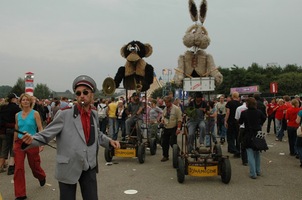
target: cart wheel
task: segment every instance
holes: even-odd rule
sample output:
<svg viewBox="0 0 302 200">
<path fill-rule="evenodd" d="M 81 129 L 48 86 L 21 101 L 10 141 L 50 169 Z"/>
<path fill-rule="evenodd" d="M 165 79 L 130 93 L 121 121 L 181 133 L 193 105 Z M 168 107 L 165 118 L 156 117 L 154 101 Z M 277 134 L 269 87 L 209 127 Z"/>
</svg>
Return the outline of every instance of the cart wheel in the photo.
<svg viewBox="0 0 302 200">
<path fill-rule="evenodd" d="M 145 145 L 144 144 L 140 144 L 138 147 L 137 151 L 137 155 L 139 163 L 144 163 L 145 159 Z"/>
<path fill-rule="evenodd" d="M 221 179 L 223 183 L 228 184 L 230 182 L 231 176 L 231 165 L 229 159 L 223 158 L 221 161 Z"/>
<path fill-rule="evenodd" d="M 222 152 L 221 145 L 219 144 L 215 144 L 214 149 L 213 147 L 213 152 L 215 155 L 215 159 L 217 162 L 218 158 L 220 158 L 222 156 Z"/>
<path fill-rule="evenodd" d="M 183 183 L 185 179 L 185 167 L 184 160 L 180 157 L 178 157 L 178 162 L 177 175 L 177 179 L 179 183 Z"/>
<path fill-rule="evenodd" d="M 180 150 L 178 145 L 176 144 L 174 144 L 173 147 L 173 167 L 176 168 L 178 167 L 178 162 L 179 152 Z"/>
<path fill-rule="evenodd" d="M 106 148 L 104 152 L 104 154 L 106 162 L 111 162 L 114 154 L 114 149 L 111 147 L 107 148 L 109 149 Z"/>
<path fill-rule="evenodd" d="M 150 151 L 151 155 L 155 155 L 157 150 L 157 145 L 156 138 L 151 138 L 150 143 Z"/>
</svg>

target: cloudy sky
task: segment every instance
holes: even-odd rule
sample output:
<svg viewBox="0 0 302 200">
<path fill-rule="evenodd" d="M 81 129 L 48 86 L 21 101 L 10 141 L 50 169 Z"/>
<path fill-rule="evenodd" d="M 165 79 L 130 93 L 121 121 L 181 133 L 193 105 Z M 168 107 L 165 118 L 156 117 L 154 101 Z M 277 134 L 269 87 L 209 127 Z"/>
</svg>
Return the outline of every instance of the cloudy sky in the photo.
<svg viewBox="0 0 302 200">
<path fill-rule="evenodd" d="M 29 72 L 35 73 L 35 84 L 40 83 L 46 84 L 51 90 L 60 91 L 71 90 L 71 84 L 75 77 L 81 74 L 86 74 L 95 79 L 100 90 L 103 80 L 108 76 L 114 77 L 119 67 L 125 64 L 125 60 L 120 54 L 120 48 L 132 40 L 136 40 L 153 45 L 153 54 L 145 60 L 153 66 L 158 77 L 162 75 L 162 69 L 167 68 L 172 69 L 177 67 L 178 56 L 184 53 L 187 49 L 182 43 L 182 38 L 187 28 L 193 24 L 189 15 L 188 0 L 49 0 L 2 0 L 0 4 L 0 85 L 14 85 L 19 77 L 24 77 L 24 73 Z M 235 65 L 242 67 L 248 67 L 254 62 L 265 67 L 269 63 L 275 63 L 283 67 L 287 64 L 293 64 L 302 65 L 302 21 L 302 0 L 208 0 L 208 9 L 207 18 L 204 24 L 208 31 L 211 39 L 211 45 L 205 50 L 214 57 L 216 65 L 225 68 Z M 201 0 L 194 1 L 199 5 Z"/>
</svg>

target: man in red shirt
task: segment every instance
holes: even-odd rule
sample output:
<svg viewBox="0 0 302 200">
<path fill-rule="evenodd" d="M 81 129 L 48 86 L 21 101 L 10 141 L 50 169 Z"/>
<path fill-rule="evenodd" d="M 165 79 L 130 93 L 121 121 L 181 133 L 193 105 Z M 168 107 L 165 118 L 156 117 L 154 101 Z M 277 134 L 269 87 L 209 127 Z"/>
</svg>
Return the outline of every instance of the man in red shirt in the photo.
<svg viewBox="0 0 302 200">
<path fill-rule="evenodd" d="M 276 131 L 275 116 L 275 112 L 274 108 L 278 107 L 277 106 L 276 99 L 274 98 L 273 97 L 271 101 L 268 105 L 267 103 L 267 109 L 266 109 L 268 121 L 267 124 L 267 131 L 268 135 L 270 132 L 271 122 L 273 121 L 274 130 L 274 134 L 276 135 Z"/>
</svg>

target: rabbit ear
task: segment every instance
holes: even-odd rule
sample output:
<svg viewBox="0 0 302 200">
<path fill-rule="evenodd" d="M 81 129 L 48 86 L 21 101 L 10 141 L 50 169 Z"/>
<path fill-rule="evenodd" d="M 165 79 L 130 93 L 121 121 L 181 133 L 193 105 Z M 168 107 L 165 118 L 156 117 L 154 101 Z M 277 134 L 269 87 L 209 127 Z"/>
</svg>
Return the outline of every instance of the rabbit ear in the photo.
<svg viewBox="0 0 302 200">
<path fill-rule="evenodd" d="M 196 4 L 195 4 L 194 0 L 189 0 L 189 9 L 192 21 L 195 22 L 198 20 L 198 16 Z"/>
<path fill-rule="evenodd" d="M 205 0 L 203 0 L 200 6 L 200 12 L 199 19 L 202 24 L 203 24 L 206 18 L 207 8 L 207 1 Z"/>
</svg>

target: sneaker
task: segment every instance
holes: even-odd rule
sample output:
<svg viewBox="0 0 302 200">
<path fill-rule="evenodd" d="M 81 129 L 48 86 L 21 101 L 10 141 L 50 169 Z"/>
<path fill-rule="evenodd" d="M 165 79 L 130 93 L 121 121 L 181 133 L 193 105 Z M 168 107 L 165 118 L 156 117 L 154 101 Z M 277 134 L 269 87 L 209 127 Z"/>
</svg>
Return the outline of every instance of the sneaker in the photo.
<svg viewBox="0 0 302 200">
<path fill-rule="evenodd" d="M 22 197 L 18 197 L 14 200 L 23 200 L 27 199 L 27 196 L 20 196 Z"/>
<path fill-rule="evenodd" d="M 280 141 L 277 137 L 275 140 L 276 141 Z"/>
<path fill-rule="evenodd" d="M 235 153 L 234 156 L 234 158 L 240 158 L 240 153 Z"/>
<path fill-rule="evenodd" d="M 45 185 L 46 181 L 45 177 L 43 180 L 39 180 L 40 185 L 41 187 Z"/>
<path fill-rule="evenodd" d="M 15 166 L 16 165 L 11 165 L 8 167 L 7 174 L 8 175 L 13 175 L 14 174 Z"/>
<path fill-rule="evenodd" d="M 258 177 L 254 176 L 250 176 L 251 179 L 256 179 Z"/>
<path fill-rule="evenodd" d="M 169 160 L 169 158 L 167 157 L 163 157 L 161 160 L 161 162 L 164 162 Z"/>
<path fill-rule="evenodd" d="M 221 138 L 220 140 L 220 144 L 223 145 L 225 142 L 225 138 Z"/>
<path fill-rule="evenodd" d="M 0 168 L 0 173 L 6 172 L 5 168 L 3 167 Z"/>
</svg>

